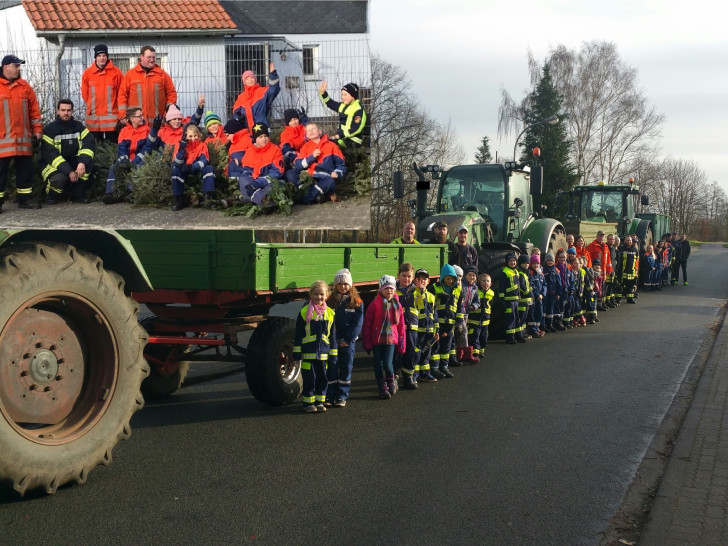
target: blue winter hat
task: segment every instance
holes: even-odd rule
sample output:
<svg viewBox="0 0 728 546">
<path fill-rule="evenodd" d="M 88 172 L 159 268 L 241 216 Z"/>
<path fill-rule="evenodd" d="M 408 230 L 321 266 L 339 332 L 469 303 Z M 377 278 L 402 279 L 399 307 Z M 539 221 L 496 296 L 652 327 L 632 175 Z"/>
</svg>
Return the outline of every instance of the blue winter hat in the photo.
<svg viewBox="0 0 728 546">
<path fill-rule="evenodd" d="M 576 249 L 573 247 L 571 247 L 567 250 L 567 254 L 572 254 L 576 255 Z"/>
<path fill-rule="evenodd" d="M 505 255 L 505 261 L 506 265 L 511 259 L 516 259 L 516 255 L 514 252 L 510 252 Z"/>
<path fill-rule="evenodd" d="M 447 276 L 451 276 L 457 278 L 457 275 L 455 270 L 452 265 L 446 264 L 441 268 L 440 280 L 442 280 Z"/>
</svg>

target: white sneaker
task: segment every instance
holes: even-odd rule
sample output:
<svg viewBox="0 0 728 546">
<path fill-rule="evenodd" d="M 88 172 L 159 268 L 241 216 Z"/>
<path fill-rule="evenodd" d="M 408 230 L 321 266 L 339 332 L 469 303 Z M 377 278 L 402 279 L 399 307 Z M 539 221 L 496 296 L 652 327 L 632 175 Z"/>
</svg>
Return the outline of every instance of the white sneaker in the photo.
<svg viewBox="0 0 728 546">
<path fill-rule="evenodd" d="M 339 407 L 345 407 L 346 405 L 346 400 L 344 399 L 337 399 L 334 404 L 334 406 Z"/>
<path fill-rule="evenodd" d="M 317 411 L 317 410 L 316 406 L 312 405 L 307 405 L 305 406 L 304 407 L 304 411 L 307 413 L 316 413 Z"/>
</svg>

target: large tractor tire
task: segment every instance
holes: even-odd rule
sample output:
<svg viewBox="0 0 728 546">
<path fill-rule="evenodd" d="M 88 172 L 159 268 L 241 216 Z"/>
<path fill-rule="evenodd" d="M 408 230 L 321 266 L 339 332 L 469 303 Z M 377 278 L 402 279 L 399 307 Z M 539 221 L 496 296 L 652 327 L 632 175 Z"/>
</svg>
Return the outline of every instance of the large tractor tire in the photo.
<svg viewBox="0 0 728 546">
<path fill-rule="evenodd" d="M 547 233 L 541 243 L 540 249 L 541 247 L 543 254 L 550 252 L 556 254 L 557 250 L 562 249 L 566 250 L 568 246 L 566 242 L 566 234 L 564 230 L 561 226 L 556 226 Z M 541 259 L 543 263 L 544 256 L 542 254 Z"/>
<path fill-rule="evenodd" d="M 11 247 L 0 252 L 0 482 L 10 484 L 20 494 L 40 487 L 50 494 L 66 482 L 84 483 L 90 471 L 100 464 L 109 464 L 117 442 L 130 436 L 129 418 L 145 404 L 139 388 L 149 369 L 142 355 L 147 336 L 137 322 L 138 305 L 124 294 L 124 281 L 120 276 L 104 269 L 101 259 L 61 243 L 39 243 Z"/>
<path fill-rule="evenodd" d="M 246 381 L 251 392 L 261 403 L 273 406 L 279 406 L 294 402 L 300 395 L 302 391 L 302 380 L 300 370 L 300 362 L 293 360 L 293 350 L 296 321 L 283 317 L 269 317 L 255 329 L 250 339 L 246 353 L 245 366 Z"/>
<path fill-rule="evenodd" d="M 145 400 L 161 399 L 173 394 L 181 387 L 188 373 L 190 362 L 181 360 L 190 346 L 184 345 L 169 345 L 148 343 L 144 350 L 144 356 L 150 368 L 150 375 L 142 382 L 141 391 L 144 396 Z M 150 317 L 139 322 L 148 332 L 157 318 Z"/>
</svg>

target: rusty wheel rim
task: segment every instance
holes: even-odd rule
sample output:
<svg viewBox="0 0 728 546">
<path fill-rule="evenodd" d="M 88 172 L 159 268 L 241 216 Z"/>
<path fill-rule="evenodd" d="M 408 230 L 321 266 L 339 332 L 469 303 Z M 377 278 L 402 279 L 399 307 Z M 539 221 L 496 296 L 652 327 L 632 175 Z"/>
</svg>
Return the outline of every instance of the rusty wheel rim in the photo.
<svg viewBox="0 0 728 546">
<path fill-rule="evenodd" d="M 99 309 L 88 300 L 76 294 L 57 292 L 37 296 L 27 302 L 10 316 L 0 332 L 0 396 L 0 414 L 22 436 L 37 443 L 55 445 L 73 441 L 93 428 L 109 406 L 118 377 L 117 343 L 111 326 Z"/>
</svg>

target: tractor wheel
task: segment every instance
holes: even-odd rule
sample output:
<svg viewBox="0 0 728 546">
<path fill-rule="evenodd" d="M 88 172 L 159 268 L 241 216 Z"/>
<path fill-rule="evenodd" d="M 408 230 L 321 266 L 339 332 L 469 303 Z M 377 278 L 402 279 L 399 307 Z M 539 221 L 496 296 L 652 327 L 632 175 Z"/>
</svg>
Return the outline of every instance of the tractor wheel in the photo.
<svg viewBox="0 0 728 546">
<path fill-rule="evenodd" d="M 189 370 L 189 362 L 180 360 L 189 347 L 184 345 L 175 345 L 153 344 L 149 343 L 145 348 L 144 355 L 150 367 L 150 375 L 142 382 L 141 391 L 146 400 L 160 399 L 169 396 L 178 390 L 183 383 Z M 140 321 L 141 326 L 149 331 L 152 325 L 158 318 L 150 317 Z"/>
<path fill-rule="evenodd" d="M 139 386 L 150 370 L 142 355 L 147 336 L 137 322 L 138 305 L 124 294 L 124 280 L 116 274 L 105 270 L 101 259 L 62 243 L 38 243 L 12 247 L 0 253 L 0 361 L 3 365 L 0 369 L 0 482 L 9 483 L 21 496 L 26 491 L 41 487 L 49 494 L 67 482 L 85 483 L 89 472 L 99 464 L 109 464 L 117 442 L 131 435 L 129 423 L 132 414 L 144 405 Z"/>
<path fill-rule="evenodd" d="M 145 349 L 144 354 L 150 368 L 150 375 L 142 382 L 141 391 L 146 400 L 150 400 L 164 398 L 176 392 L 182 385 L 189 370 L 189 361 L 179 361 L 188 346 L 174 345 L 148 344 Z"/>
<path fill-rule="evenodd" d="M 300 372 L 300 362 L 293 360 L 293 350 L 296 321 L 283 317 L 270 317 L 254 330 L 249 342 L 245 360 L 245 373 L 248 386 L 252 394 L 261 402 L 268 405 L 277 406 L 292 403 L 300 396 L 302 389 L 302 380 Z"/>
<path fill-rule="evenodd" d="M 557 250 L 562 249 L 566 250 L 568 246 L 566 242 L 566 235 L 563 229 L 558 227 L 552 230 L 547 239 L 542 244 L 541 248 L 544 249 L 544 254 L 550 252 L 555 254 Z"/>
</svg>

